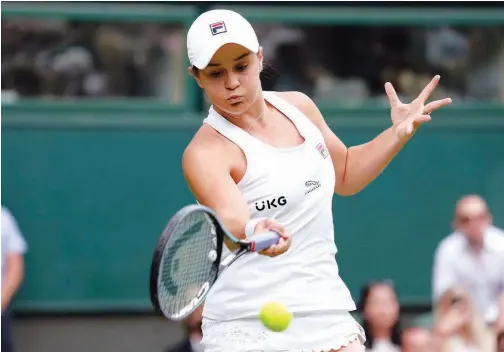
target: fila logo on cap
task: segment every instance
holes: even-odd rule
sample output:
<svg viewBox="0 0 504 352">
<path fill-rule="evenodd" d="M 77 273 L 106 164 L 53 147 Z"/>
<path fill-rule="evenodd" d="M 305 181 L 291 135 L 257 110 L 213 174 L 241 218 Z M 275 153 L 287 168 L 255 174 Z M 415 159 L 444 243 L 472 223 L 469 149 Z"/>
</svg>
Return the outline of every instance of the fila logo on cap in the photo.
<svg viewBox="0 0 504 352">
<path fill-rule="evenodd" d="M 212 33 L 212 35 L 216 35 L 227 32 L 226 27 L 224 21 L 220 21 L 209 25 Z"/>
</svg>

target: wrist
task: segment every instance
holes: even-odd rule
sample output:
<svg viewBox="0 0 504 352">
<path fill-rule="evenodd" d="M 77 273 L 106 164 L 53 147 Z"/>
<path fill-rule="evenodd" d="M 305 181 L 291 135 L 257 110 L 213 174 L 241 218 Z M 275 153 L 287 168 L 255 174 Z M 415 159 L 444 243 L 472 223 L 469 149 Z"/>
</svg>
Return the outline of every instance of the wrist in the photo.
<svg viewBox="0 0 504 352">
<path fill-rule="evenodd" d="M 414 131 L 410 134 L 409 135 L 406 133 L 406 129 L 404 123 L 401 123 L 397 124 L 393 124 L 392 128 L 394 132 L 395 140 L 396 144 L 402 146 L 404 145 L 412 138 L 416 131 Z"/>
<path fill-rule="evenodd" d="M 258 223 L 259 223 L 267 219 L 268 218 L 261 218 L 263 217 L 259 218 L 251 219 L 246 223 L 245 228 L 245 233 L 246 237 L 250 237 L 251 236 L 255 233 L 255 229 Z"/>
</svg>

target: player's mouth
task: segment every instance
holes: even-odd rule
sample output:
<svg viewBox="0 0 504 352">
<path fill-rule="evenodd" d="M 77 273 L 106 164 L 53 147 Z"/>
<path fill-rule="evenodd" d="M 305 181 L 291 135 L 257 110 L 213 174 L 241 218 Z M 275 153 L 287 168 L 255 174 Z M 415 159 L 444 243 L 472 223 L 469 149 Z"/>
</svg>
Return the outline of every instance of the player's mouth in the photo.
<svg viewBox="0 0 504 352">
<path fill-rule="evenodd" d="M 226 100 L 232 105 L 237 105 L 244 102 L 244 96 L 234 95 L 230 97 Z"/>
</svg>

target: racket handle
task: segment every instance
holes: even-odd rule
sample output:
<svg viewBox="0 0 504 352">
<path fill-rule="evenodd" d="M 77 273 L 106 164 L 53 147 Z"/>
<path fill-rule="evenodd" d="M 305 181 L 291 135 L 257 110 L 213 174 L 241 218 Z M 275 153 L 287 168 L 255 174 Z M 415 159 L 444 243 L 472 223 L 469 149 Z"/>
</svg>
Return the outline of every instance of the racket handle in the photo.
<svg viewBox="0 0 504 352">
<path fill-rule="evenodd" d="M 262 233 L 249 237 L 248 240 L 250 244 L 250 251 L 255 252 L 260 251 L 266 249 L 272 245 L 277 244 L 281 238 L 279 234 L 273 231 Z"/>
</svg>

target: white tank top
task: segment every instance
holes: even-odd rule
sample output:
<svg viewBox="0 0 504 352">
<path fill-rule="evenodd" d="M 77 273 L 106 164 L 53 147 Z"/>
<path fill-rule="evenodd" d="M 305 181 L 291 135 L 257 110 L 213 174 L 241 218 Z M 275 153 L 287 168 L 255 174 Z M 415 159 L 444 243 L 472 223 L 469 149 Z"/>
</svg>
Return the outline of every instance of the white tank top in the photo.
<svg viewBox="0 0 504 352">
<path fill-rule="evenodd" d="M 334 168 L 320 131 L 302 112 L 272 92 L 264 92 L 264 98 L 272 105 L 291 120 L 305 140 L 300 146 L 286 148 L 277 148 L 264 143 L 228 121 L 211 107 L 208 117 L 203 121 L 241 148 L 247 159 L 246 173 L 237 185 L 248 205 L 251 218 L 264 217 L 274 218 L 292 234 L 292 245 L 286 253 L 273 258 L 253 253 L 242 256 L 221 274 L 207 296 L 202 316 L 216 320 L 229 320 L 257 316 L 263 304 L 272 301 L 281 301 L 292 313 L 322 311 L 351 311 L 356 307 L 348 289 L 340 278 L 335 256 L 337 251 L 334 239 L 332 205 L 335 183 Z"/>
</svg>

